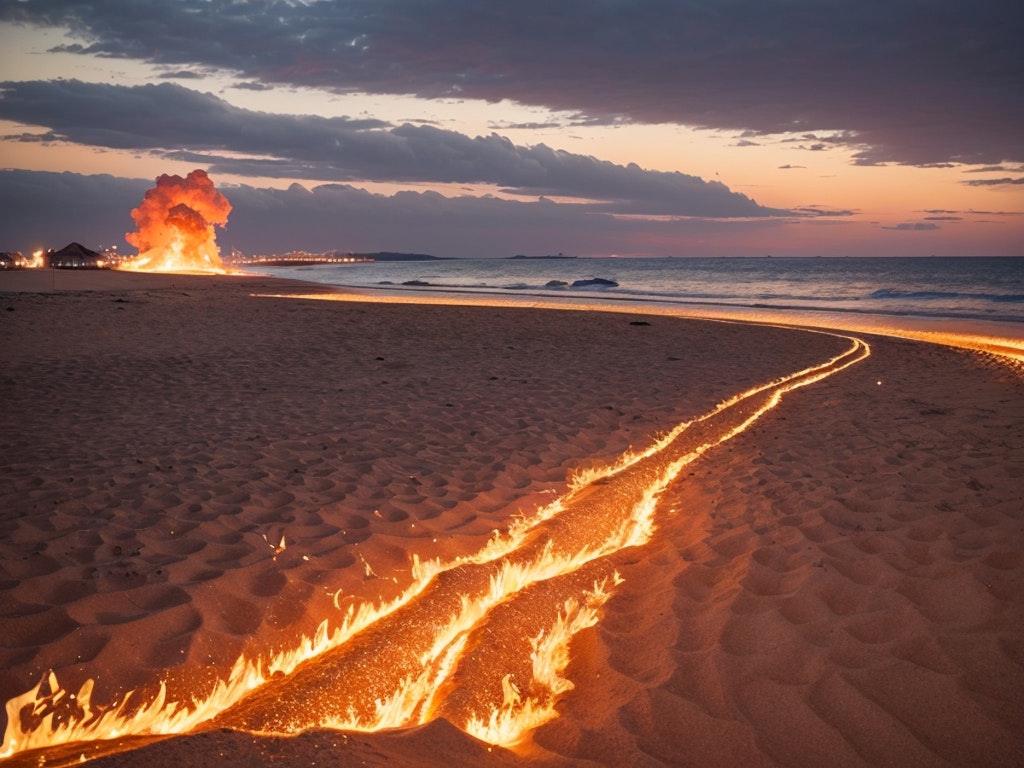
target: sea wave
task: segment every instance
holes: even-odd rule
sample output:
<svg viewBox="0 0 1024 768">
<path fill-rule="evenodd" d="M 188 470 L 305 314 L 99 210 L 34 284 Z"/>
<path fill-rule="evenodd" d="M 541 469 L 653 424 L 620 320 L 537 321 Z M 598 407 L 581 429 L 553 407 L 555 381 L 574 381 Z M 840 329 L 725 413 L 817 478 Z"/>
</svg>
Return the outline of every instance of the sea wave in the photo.
<svg viewBox="0 0 1024 768">
<path fill-rule="evenodd" d="M 406 280 L 399 283 L 389 280 L 376 281 L 376 285 L 387 287 L 431 288 L 447 290 L 492 290 L 515 291 L 544 291 L 585 290 L 592 291 L 618 288 L 620 283 L 606 278 L 596 277 L 575 280 L 571 282 L 559 280 L 551 280 L 543 284 L 532 284 L 521 282 L 502 284 L 489 284 L 484 282 L 462 283 L 446 281 L 436 282 L 419 278 Z"/>
<path fill-rule="evenodd" d="M 962 300 L 1019 303 L 1024 303 L 1024 294 L 1003 294 L 924 290 L 917 290 L 879 289 L 869 294 L 868 299 L 899 300 Z"/>
<path fill-rule="evenodd" d="M 831 312 L 868 316 L 943 318 L 953 321 L 980 319 L 1024 323 L 1024 258 L 852 259 L 582 259 L 538 261 L 492 259 L 323 266 L 309 272 L 275 268 L 271 273 L 342 286 L 410 291 L 493 294 L 598 299 L 604 302 L 634 302 L 737 310 Z"/>
</svg>

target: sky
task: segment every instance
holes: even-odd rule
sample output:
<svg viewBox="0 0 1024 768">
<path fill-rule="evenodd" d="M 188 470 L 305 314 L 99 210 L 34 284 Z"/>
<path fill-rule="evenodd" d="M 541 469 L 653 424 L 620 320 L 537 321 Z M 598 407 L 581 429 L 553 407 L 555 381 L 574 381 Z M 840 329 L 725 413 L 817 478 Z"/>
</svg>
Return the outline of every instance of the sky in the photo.
<svg viewBox="0 0 1024 768">
<path fill-rule="evenodd" d="M 584 256 L 732 256 L 1023 255 L 1024 234 L 1024 4 L 1013 0 L 523 0 L 514 3 L 468 0 L 0 0 L 0 251 L 60 247 L 71 241 L 129 251 L 130 213 L 158 176 L 203 168 L 234 207 L 218 239 L 221 247 L 255 255 L 292 251 L 407 251 L 451 257 L 499 257 L 561 253 Z"/>
</svg>

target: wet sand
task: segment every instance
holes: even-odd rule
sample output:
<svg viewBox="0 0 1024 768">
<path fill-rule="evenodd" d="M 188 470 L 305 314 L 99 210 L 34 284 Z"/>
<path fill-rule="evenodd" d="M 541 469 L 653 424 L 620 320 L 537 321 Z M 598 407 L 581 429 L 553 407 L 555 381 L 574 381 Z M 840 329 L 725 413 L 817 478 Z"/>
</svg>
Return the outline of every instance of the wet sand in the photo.
<svg viewBox="0 0 1024 768">
<path fill-rule="evenodd" d="M 296 292 L 295 283 L 259 278 L 49 272 L 0 274 L 3 349 L 0 516 L 0 695 L 5 701 L 33 687 L 50 668 L 69 691 L 93 678 L 93 703 L 110 703 L 135 688 L 154 692 L 161 678 L 178 698 L 206 690 L 242 654 L 258 655 L 287 646 L 356 603 L 396 598 L 412 581 L 413 561 L 473 554 L 500 528 L 567 493 L 571 474 L 609 463 L 745 390 L 842 353 L 848 341 L 798 330 L 627 313 L 314 301 L 252 295 Z M 867 336 L 873 354 L 861 363 L 794 392 L 747 430 L 701 455 L 659 496 L 651 540 L 601 557 L 578 578 L 621 575 L 593 625 L 574 636 L 566 676 L 575 687 L 558 697 L 558 715 L 512 751 L 480 744 L 461 730 L 458 690 L 426 726 L 367 734 L 323 730 L 295 737 L 253 736 L 230 719 L 219 729 L 97 759 L 96 765 L 224 764 L 229 765 L 518 765 L 1018 765 L 1024 754 L 1024 378 L 995 357 L 918 342 Z M 487 671 L 487 648 L 523 646 L 514 629 L 578 586 L 555 583 L 523 595 L 523 616 L 492 615 L 489 627 L 452 679 L 469 681 L 473 663 Z"/>
</svg>

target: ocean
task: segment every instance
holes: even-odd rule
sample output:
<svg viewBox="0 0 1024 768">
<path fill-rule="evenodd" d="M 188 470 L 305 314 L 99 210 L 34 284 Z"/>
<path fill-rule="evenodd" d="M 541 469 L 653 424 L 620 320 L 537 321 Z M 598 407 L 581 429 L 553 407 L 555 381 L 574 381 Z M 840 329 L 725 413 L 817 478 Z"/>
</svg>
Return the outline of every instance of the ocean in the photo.
<svg viewBox="0 0 1024 768">
<path fill-rule="evenodd" d="M 570 258 L 476 259 L 338 264 L 289 267 L 259 267 L 260 273 L 359 289 L 407 293 L 425 292 L 450 294 L 481 293 L 590 302 L 630 302 L 675 307 L 685 314 L 799 321 L 836 327 L 892 327 L 1024 338 L 1024 257 L 814 258 L 763 257 L 759 258 Z"/>
</svg>

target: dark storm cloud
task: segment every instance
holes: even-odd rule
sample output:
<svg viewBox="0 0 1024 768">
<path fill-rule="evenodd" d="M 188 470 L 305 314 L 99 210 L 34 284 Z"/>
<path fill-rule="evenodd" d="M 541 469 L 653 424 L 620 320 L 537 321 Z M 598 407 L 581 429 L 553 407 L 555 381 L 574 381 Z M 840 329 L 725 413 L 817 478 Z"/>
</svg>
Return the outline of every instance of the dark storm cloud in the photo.
<svg viewBox="0 0 1024 768">
<path fill-rule="evenodd" d="M 539 145 L 523 148 L 496 134 L 475 138 L 429 126 L 404 125 L 390 129 L 382 121 L 269 114 L 237 108 L 213 95 L 204 94 L 169 83 L 131 87 L 64 81 L 0 83 L 0 118 L 50 129 L 47 138 L 109 148 L 158 151 L 170 158 L 204 164 L 213 173 L 342 181 L 375 181 L 445 183 L 489 183 L 521 196 L 563 196 L 603 201 L 609 212 L 718 217 L 762 216 L 783 213 L 764 208 L 722 184 L 681 173 L 648 171 L 632 164 L 624 166 Z"/>
<path fill-rule="evenodd" d="M 27 253 L 37 248 L 59 248 L 73 241 L 88 242 L 91 247 L 115 245 L 125 249 L 124 233 L 135 229 L 129 211 L 138 205 L 152 181 L 122 179 L 108 175 L 85 176 L 71 173 L 54 173 L 3 169 L 0 173 L 0 229 L 4 242 L 0 244 L 0 250 L 20 250 Z"/>
<path fill-rule="evenodd" d="M 964 3 L 959 0 L 861 0 L 852 3 L 815 0 L 578 0 L 481 3 L 476 0 L 354 0 L 335 2 L 111 0 L 27 0 L 0 6 L 0 19 L 69 28 L 83 42 L 78 52 L 151 61 L 172 66 L 211 66 L 234 71 L 253 81 L 310 86 L 331 90 L 505 99 L 581 113 L 589 119 L 670 122 L 747 132 L 746 138 L 778 132 L 839 131 L 842 143 L 857 148 L 859 164 L 891 162 L 926 165 L 951 161 L 990 164 L 1024 159 L 1024 6 L 1017 0 Z"/>
<path fill-rule="evenodd" d="M 664 221 L 613 216 L 585 204 L 561 204 L 545 199 L 534 201 L 505 200 L 493 197 L 448 197 L 432 192 L 401 192 L 391 195 L 375 194 L 344 184 L 324 184 L 310 190 L 296 184 L 286 190 L 240 186 L 217 185 L 233 206 L 226 228 L 217 235 L 221 248 L 238 248 L 247 253 L 341 250 L 360 251 L 394 250 L 460 257 L 486 257 L 561 252 L 575 254 L 640 253 L 655 255 L 712 255 L 722 253 L 747 253 L 745 239 L 752 232 L 766 232 L 784 224 L 780 219 L 727 220 L 689 219 Z M 118 244 L 125 249 L 124 233 L 134 228 L 129 214 L 154 182 L 101 176 L 2 169 L 0 175 L 0 250 L 31 250 L 38 247 L 60 247 L 74 240 L 90 246 Z"/>
<path fill-rule="evenodd" d="M 373 119 L 324 118 L 315 116 L 298 117 L 254 112 L 234 107 L 212 94 L 199 92 L 171 83 L 133 87 L 86 83 L 75 80 L 0 83 L 0 117 L 22 123 L 43 126 L 75 143 L 121 149 L 146 149 L 188 146 L 197 149 L 229 149 L 241 152 L 273 152 L 277 147 L 311 145 L 310 152 L 323 151 L 323 146 L 370 129 L 386 127 L 387 123 Z"/>
</svg>

